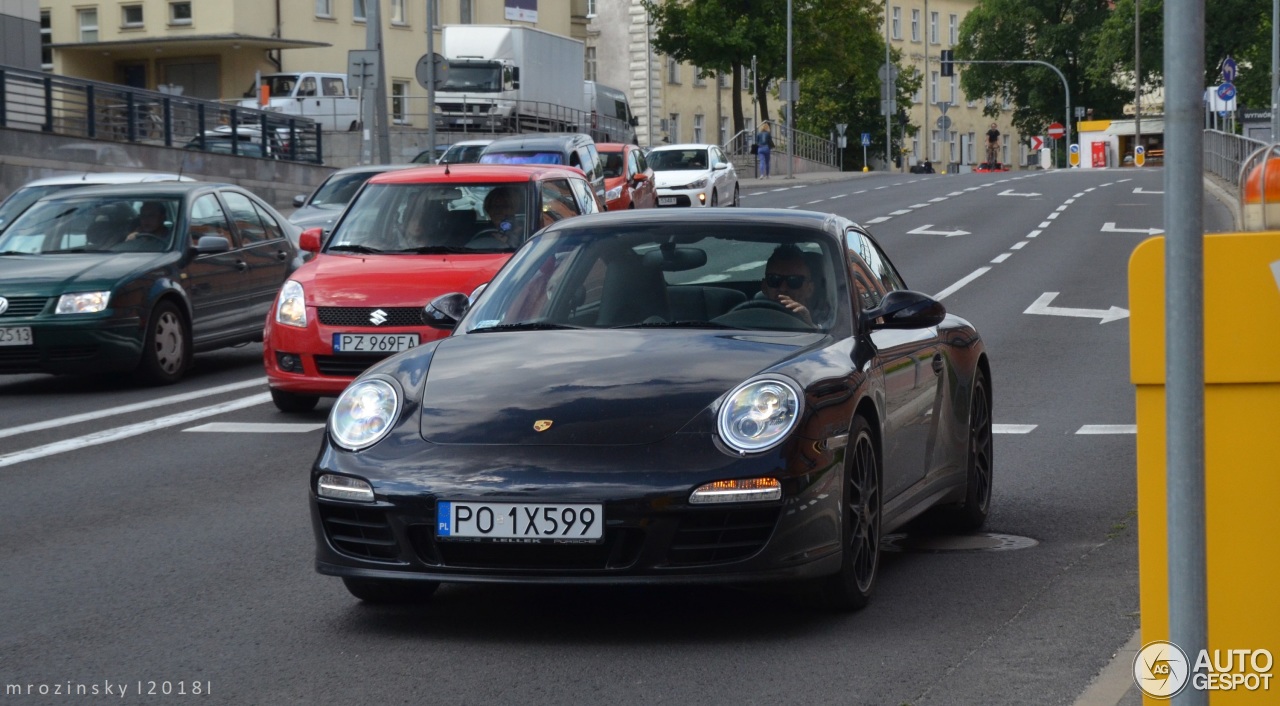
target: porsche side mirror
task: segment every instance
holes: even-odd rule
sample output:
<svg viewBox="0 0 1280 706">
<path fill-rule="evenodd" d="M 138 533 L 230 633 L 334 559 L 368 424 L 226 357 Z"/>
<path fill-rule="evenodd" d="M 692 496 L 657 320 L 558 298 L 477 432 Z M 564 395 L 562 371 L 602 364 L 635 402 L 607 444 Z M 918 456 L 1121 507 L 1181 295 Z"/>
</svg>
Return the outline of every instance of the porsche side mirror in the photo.
<svg viewBox="0 0 1280 706">
<path fill-rule="evenodd" d="M 941 303 L 925 294 L 909 290 L 895 290 L 887 294 L 876 308 L 864 311 L 862 317 L 863 324 L 871 329 L 920 329 L 934 326 L 942 322 L 947 311 Z"/>
<path fill-rule="evenodd" d="M 299 248 L 305 251 L 315 253 L 319 252 L 321 245 L 321 241 L 324 233 L 323 229 L 319 227 L 305 229 L 301 234 L 299 240 Z"/>
<path fill-rule="evenodd" d="M 466 313 L 471 301 L 467 295 L 459 292 L 455 292 L 439 296 L 430 302 L 423 310 L 423 320 L 426 325 L 439 329 L 452 330 Z"/>
</svg>

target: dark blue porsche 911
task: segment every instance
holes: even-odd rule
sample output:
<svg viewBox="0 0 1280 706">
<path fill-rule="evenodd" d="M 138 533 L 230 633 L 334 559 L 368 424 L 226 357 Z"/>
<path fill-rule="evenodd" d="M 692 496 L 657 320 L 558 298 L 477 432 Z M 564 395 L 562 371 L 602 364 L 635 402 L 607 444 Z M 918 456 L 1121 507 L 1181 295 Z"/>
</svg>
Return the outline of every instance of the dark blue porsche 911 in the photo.
<svg viewBox="0 0 1280 706">
<path fill-rule="evenodd" d="M 957 530 L 977 529 L 987 517 L 992 485 L 991 371 L 976 329 L 924 294 L 909 290 L 879 245 L 861 226 L 835 215 L 788 210 L 612 212 L 557 222 L 530 240 L 474 300 L 459 292 L 434 300 L 423 315 L 454 335 L 389 358 L 357 379 L 336 402 L 309 482 L 319 573 L 341 577 L 353 596 L 375 602 L 423 600 L 443 582 L 652 583 L 796 581 L 836 609 L 865 606 L 877 579 L 882 536 L 927 511 Z"/>
</svg>

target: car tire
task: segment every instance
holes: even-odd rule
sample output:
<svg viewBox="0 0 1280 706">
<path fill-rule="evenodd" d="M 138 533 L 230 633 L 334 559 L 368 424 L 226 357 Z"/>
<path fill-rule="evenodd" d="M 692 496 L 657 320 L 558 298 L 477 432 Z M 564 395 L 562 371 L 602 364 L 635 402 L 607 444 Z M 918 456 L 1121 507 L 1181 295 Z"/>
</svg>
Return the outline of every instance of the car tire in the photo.
<svg viewBox="0 0 1280 706">
<path fill-rule="evenodd" d="M 300 413 L 312 411 L 318 404 L 319 397 L 315 395 L 305 395 L 275 390 L 271 390 L 271 397 L 274 404 L 281 412 L 290 413 Z"/>
<path fill-rule="evenodd" d="M 393 604 L 418 603 L 428 601 L 440 586 L 439 582 L 427 581 L 392 580 L 343 577 L 342 581 L 350 594 L 364 602 L 375 604 Z"/>
<path fill-rule="evenodd" d="M 857 416 L 850 434 L 841 504 L 841 568 L 836 574 L 820 579 L 818 587 L 820 604 L 826 609 L 843 612 L 859 610 L 867 605 L 873 591 L 880 565 L 881 518 L 883 503 L 879 457 L 869 424 L 863 416 Z"/>
<path fill-rule="evenodd" d="M 739 184 L 735 183 L 732 201 L 730 205 L 733 207 L 740 207 L 740 191 Z"/>
<path fill-rule="evenodd" d="M 176 305 L 169 301 L 161 301 L 152 310 L 144 337 L 142 355 L 135 374 L 142 382 L 155 385 L 167 385 L 178 381 L 187 371 L 191 358 L 191 336 L 185 319 Z"/>
<path fill-rule="evenodd" d="M 961 505 L 948 508 L 949 512 L 948 524 L 950 529 L 963 532 L 971 532 L 982 528 L 989 514 L 993 476 L 993 438 L 991 408 L 991 396 L 985 375 L 981 369 L 976 372 L 971 399 L 969 422 L 965 499 Z"/>
<path fill-rule="evenodd" d="M 714 207 L 718 206 L 719 201 L 718 196 L 718 190 L 713 189 L 710 200 L 709 205 L 710 207 Z"/>
</svg>

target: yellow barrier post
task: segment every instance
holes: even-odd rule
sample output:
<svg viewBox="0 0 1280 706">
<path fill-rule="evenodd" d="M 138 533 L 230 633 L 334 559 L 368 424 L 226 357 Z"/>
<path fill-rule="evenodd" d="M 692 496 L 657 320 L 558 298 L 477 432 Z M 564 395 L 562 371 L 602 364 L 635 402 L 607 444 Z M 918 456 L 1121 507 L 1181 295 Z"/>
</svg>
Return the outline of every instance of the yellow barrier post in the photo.
<svg viewBox="0 0 1280 706">
<path fill-rule="evenodd" d="M 1280 704 L 1280 681 L 1271 679 L 1280 669 L 1280 593 L 1280 554 L 1275 547 L 1280 535 L 1280 231 L 1206 235 L 1204 241 L 1205 512 L 1208 642 L 1207 654 L 1184 654 L 1185 663 L 1179 665 L 1177 652 L 1161 644 L 1137 654 L 1133 674 L 1148 706 L 1164 703 L 1169 695 L 1155 695 L 1163 688 L 1205 689 L 1213 706 L 1232 704 Z M 1131 378 L 1136 388 L 1139 552 L 1142 644 L 1169 640 L 1168 532 L 1166 496 L 1165 239 L 1151 238 L 1135 249 L 1129 264 Z"/>
</svg>

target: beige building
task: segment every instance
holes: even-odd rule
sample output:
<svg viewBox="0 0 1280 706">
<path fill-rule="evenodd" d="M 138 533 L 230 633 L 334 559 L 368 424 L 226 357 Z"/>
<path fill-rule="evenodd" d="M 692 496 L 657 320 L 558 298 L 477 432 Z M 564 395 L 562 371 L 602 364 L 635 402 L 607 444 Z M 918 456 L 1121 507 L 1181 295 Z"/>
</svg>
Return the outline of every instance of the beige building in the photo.
<svg viewBox="0 0 1280 706">
<path fill-rule="evenodd" d="M 924 78 L 923 85 L 906 108 L 911 124 L 922 128 L 915 138 L 909 137 L 905 146 L 911 163 L 929 158 L 936 166 L 957 163 L 971 165 L 985 161 L 986 133 L 993 119 L 984 115 L 985 97 L 964 95 L 959 85 L 963 65 L 957 66 L 954 77 L 941 76 L 940 54 L 942 50 L 952 48 L 958 40 L 960 23 L 966 14 L 977 5 L 977 0 L 886 0 L 890 44 L 903 52 L 902 66 L 914 68 Z M 1025 164 L 1028 154 L 1011 125 L 1012 105 L 1002 105 L 1001 116 L 994 119 L 1001 134 L 999 161 L 1006 164 Z M 950 124 L 945 137 L 938 123 L 943 114 L 938 103 L 949 104 L 945 115 Z M 894 120 L 894 130 L 900 129 Z"/>
</svg>

